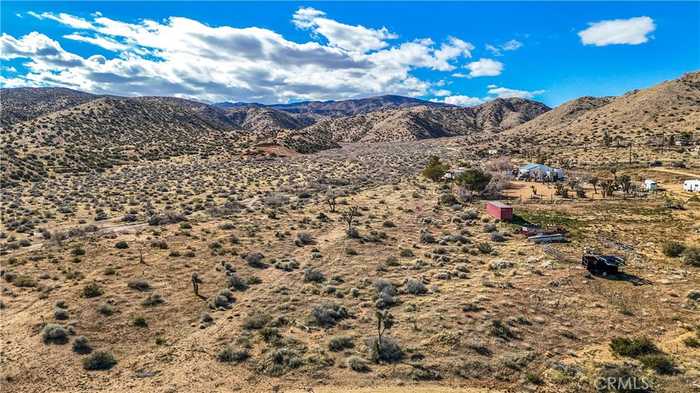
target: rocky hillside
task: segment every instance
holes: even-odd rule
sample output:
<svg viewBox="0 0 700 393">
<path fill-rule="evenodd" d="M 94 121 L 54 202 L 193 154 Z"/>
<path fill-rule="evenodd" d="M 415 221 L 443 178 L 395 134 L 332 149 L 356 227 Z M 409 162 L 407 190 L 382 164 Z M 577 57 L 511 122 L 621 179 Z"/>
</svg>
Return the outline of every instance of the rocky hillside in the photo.
<svg viewBox="0 0 700 393">
<path fill-rule="evenodd" d="M 473 132 L 490 131 L 500 131 L 525 122 L 549 110 L 545 105 L 534 101 L 516 98 L 499 99 L 470 108 L 449 107 L 439 108 L 427 106 L 383 110 L 354 116 L 321 120 L 307 129 L 313 133 L 327 133 L 334 142 L 372 142 L 405 141 L 442 137 L 465 135 Z"/>
<path fill-rule="evenodd" d="M 604 97 L 600 98 L 584 97 L 567 102 L 547 113 L 508 131 L 505 136 L 515 144 L 525 143 L 535 145 L 545 144 L 564 145 L 576 144 L 581 145 L 603 145 L 607 139 L 611 143 L 618 143 L 650 144 L 671 136 L 676 136 L 684 132 L 698 135 L 700 129 L 700 72 L 689 73 L 678 79 L 667 81 L 647 89 L 635 90 L 619 97 Z"/>
<path fill-rule="evenodd" d="M 356 99 L 333 101 L 309 101 L 286 104 L 265 105 L 254 103 L 221 103 L 216 105 L 224 108 L 247 107 L 265 107 L 296 114 L 302 114 L 307 116 L 324 117 L 339 117 L 350 116 L 394 108 L 404 108 L 420 106 L 425 106 L 438 108 L 451 107 L 451 105 L 395 95 L 385 95 L 381 96 L 360 99 Z"/>
<path fill-rule="evenodd" d="M 294 115 L 286 112 L 268 108 L 260 107 L 243 107 L 239 108 L 227 109 L 225 112 L 228 119 L 238 127 L 252 133 L 262 136 L 270 136 L 274 135 L 274 131 L 280 129 L 298 129 L 303 128 L 315 122 L 315 119 L 301 115 Z"/>
<path fill-rule="evenodd" d="M 219 117 L 205 105 L 176 99 L 146 98 L 131 99 L 102 97 L 77 106 L 51 113 L 6 127 L 3 132 L 3 146 L 5 159 L 2 163 L 5 181 L 14 181 L 39 177 L 58 172 L 93 171 L 130 161 L 155 160 L 189 154 L 207 155 L 232 149 L 239 130 L 225 117 Z"/>
<path fill-rule="evenodd" d="M 35 118 L 45 114 L 76 106 L 100 97 L 95 95 L 65 88 L 13 88 L 11 89 L 0 89 L 0 102 L 2 106 L 0 113 L 0 126 L 5 127 L 20 122 Z"/>
</svg>

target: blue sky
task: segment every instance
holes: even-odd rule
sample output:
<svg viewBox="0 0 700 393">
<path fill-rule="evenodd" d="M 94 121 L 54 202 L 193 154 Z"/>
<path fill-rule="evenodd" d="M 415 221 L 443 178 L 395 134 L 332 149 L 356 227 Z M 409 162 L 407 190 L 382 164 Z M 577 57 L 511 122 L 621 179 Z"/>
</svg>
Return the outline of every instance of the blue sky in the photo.
<svg viewBox="0 0 700 393">
<path fill-rule="evenodd" d="M 700 69 L 700 3 L 630 3 L 553 3 L 399 2 L 379 3 L 357 2 L 215 2 L 211 3 L 167 2 L 3 2 L 0 47 L 0 83 L 5 87 L 28 86 L 63 86 L 91 92 L 125 95 L 172 95 L 206 101 L 253 101 L 269 103 L 314 99 L 339 99 L 388 94 L 400 94 L 470 106 L 497 97 L 519 96 L 539 100 L 551 106 L 584 95 L 618 95 L 635 88 L 642 88 Z"/>
</svg>

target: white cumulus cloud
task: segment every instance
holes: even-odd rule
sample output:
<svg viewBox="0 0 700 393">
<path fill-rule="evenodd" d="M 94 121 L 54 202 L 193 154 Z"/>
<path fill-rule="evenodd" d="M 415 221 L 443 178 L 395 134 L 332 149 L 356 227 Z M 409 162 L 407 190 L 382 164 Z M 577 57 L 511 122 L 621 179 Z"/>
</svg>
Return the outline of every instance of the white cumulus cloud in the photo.
<svg viewBox="0 0 700 393">
<path fill-rule="evenodd" d="M 524 98 L 531 99 L 545 92 L 544 90 L 533 90 L 535 91 L 520 90 L 503 87 L 500 87 L 496 85 L 488 85 L 488 94 L 493 98 Z"/>
<path fill-rule="evenodd" d="M 586 45 L 603 46 L 618 44 L 636 45 L 646 43 L 649 39 L 648 35 L 657 29 L 653 19 L 647 16 L 641 16 L 628 19 L 623 19 L 605 20 L 589 24 L 588 28 L 577 33 L 581 39 L 582 44 Z"/>
<path fill-rule="evenodd" d="M 484 102 L 484 100 L 480 98 L 476 97 L 471 97 L 463 95 L 454 95 L 443 98 L 445 99 L 442 102 L 449 104 L 468 107 L 469 106 L 473 106 L 478 105 Z"/>
<path fill-rule="evenodd" d="M 490 59 L 486 58 L 482 58 L 477 61 L 469 63 L 465 67 L 470 70 L 469 77 L 496 76 L 500 75 L 504 67 L 503 63 Z"/>
<path fill-rule="evenodd" d="M 32 17 L 73 28 L 73 32 L 60 37 L 52 37 L 37 31 L 18 37 L 7 34 L 0 35 L 0 60 L 18 59 L 24 61 L 22 75 L 16 75 L 11 79 L 0 79 L 0 85 L 62 86 L 101 94 L 138 95 L 168 95 L 210 101 L 253 101 L 265 103 L 287 102 L 293 100 L 319 100 L 352 98 L 382 94 L 396 94 L 412 96 L 426 95 L 433 89 L 432 83 L 412 74 L 417 69 L 428 69 L 442 72 L 456 70 L 459 60 L 471 57 L 472 44 L 456 37 L 450 37 L 438 42 L 428 38 L 397 42 L 398 36 L 384 27 L 370 27 L 346 24 L 332 19 L 322 11 L 312 8 L 301 8 L 291 16 L 291 22 L 298 28 L 311 31 L 311 39 L 301 42 L 293 41 L 270 29 L 259 27 L 211 26 L 190 18 L 171 17 L 158 21 L 148 19 L 135 22 L 119 21 L 96 12 L 88 19 L 64 13 L 27 13 Z M 81 55 L 63 49 L 58 38 L 86 43 L 107 50 Z"/>
</svg>

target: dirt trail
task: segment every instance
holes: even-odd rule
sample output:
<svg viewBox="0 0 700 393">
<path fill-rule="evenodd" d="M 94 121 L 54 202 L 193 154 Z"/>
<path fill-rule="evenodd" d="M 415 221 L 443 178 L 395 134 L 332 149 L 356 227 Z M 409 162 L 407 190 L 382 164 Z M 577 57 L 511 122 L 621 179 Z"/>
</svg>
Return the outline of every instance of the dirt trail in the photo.
<svg viewBox="0 0 700 393">
<path fill-rule="evenodd" d="M 690 177 L 695 178 L 700 178 L 700 174 L 688 172 L 675 169 L 671 169 L 658 167 L 656 168 L 649 168 L 650 170 L 660 172 L 668 173 L 677 175 Z"/>
</svg>

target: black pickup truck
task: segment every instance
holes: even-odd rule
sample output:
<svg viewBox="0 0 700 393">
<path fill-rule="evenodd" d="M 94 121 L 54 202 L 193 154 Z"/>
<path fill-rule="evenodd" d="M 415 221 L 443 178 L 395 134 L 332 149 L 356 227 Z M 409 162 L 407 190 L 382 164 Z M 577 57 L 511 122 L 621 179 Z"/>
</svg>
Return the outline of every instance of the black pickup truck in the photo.
<svg viewBox="0 0 700 393">
<path fill-rule="evenodd" d="M 601 255 L 590 253 L 582 255 L 582 265 L 590 272 L 594 274 L 618 274 L 620 266 L 624 265 L 624 259 L 618 256 L 606 255 Z"/>
</svg>

